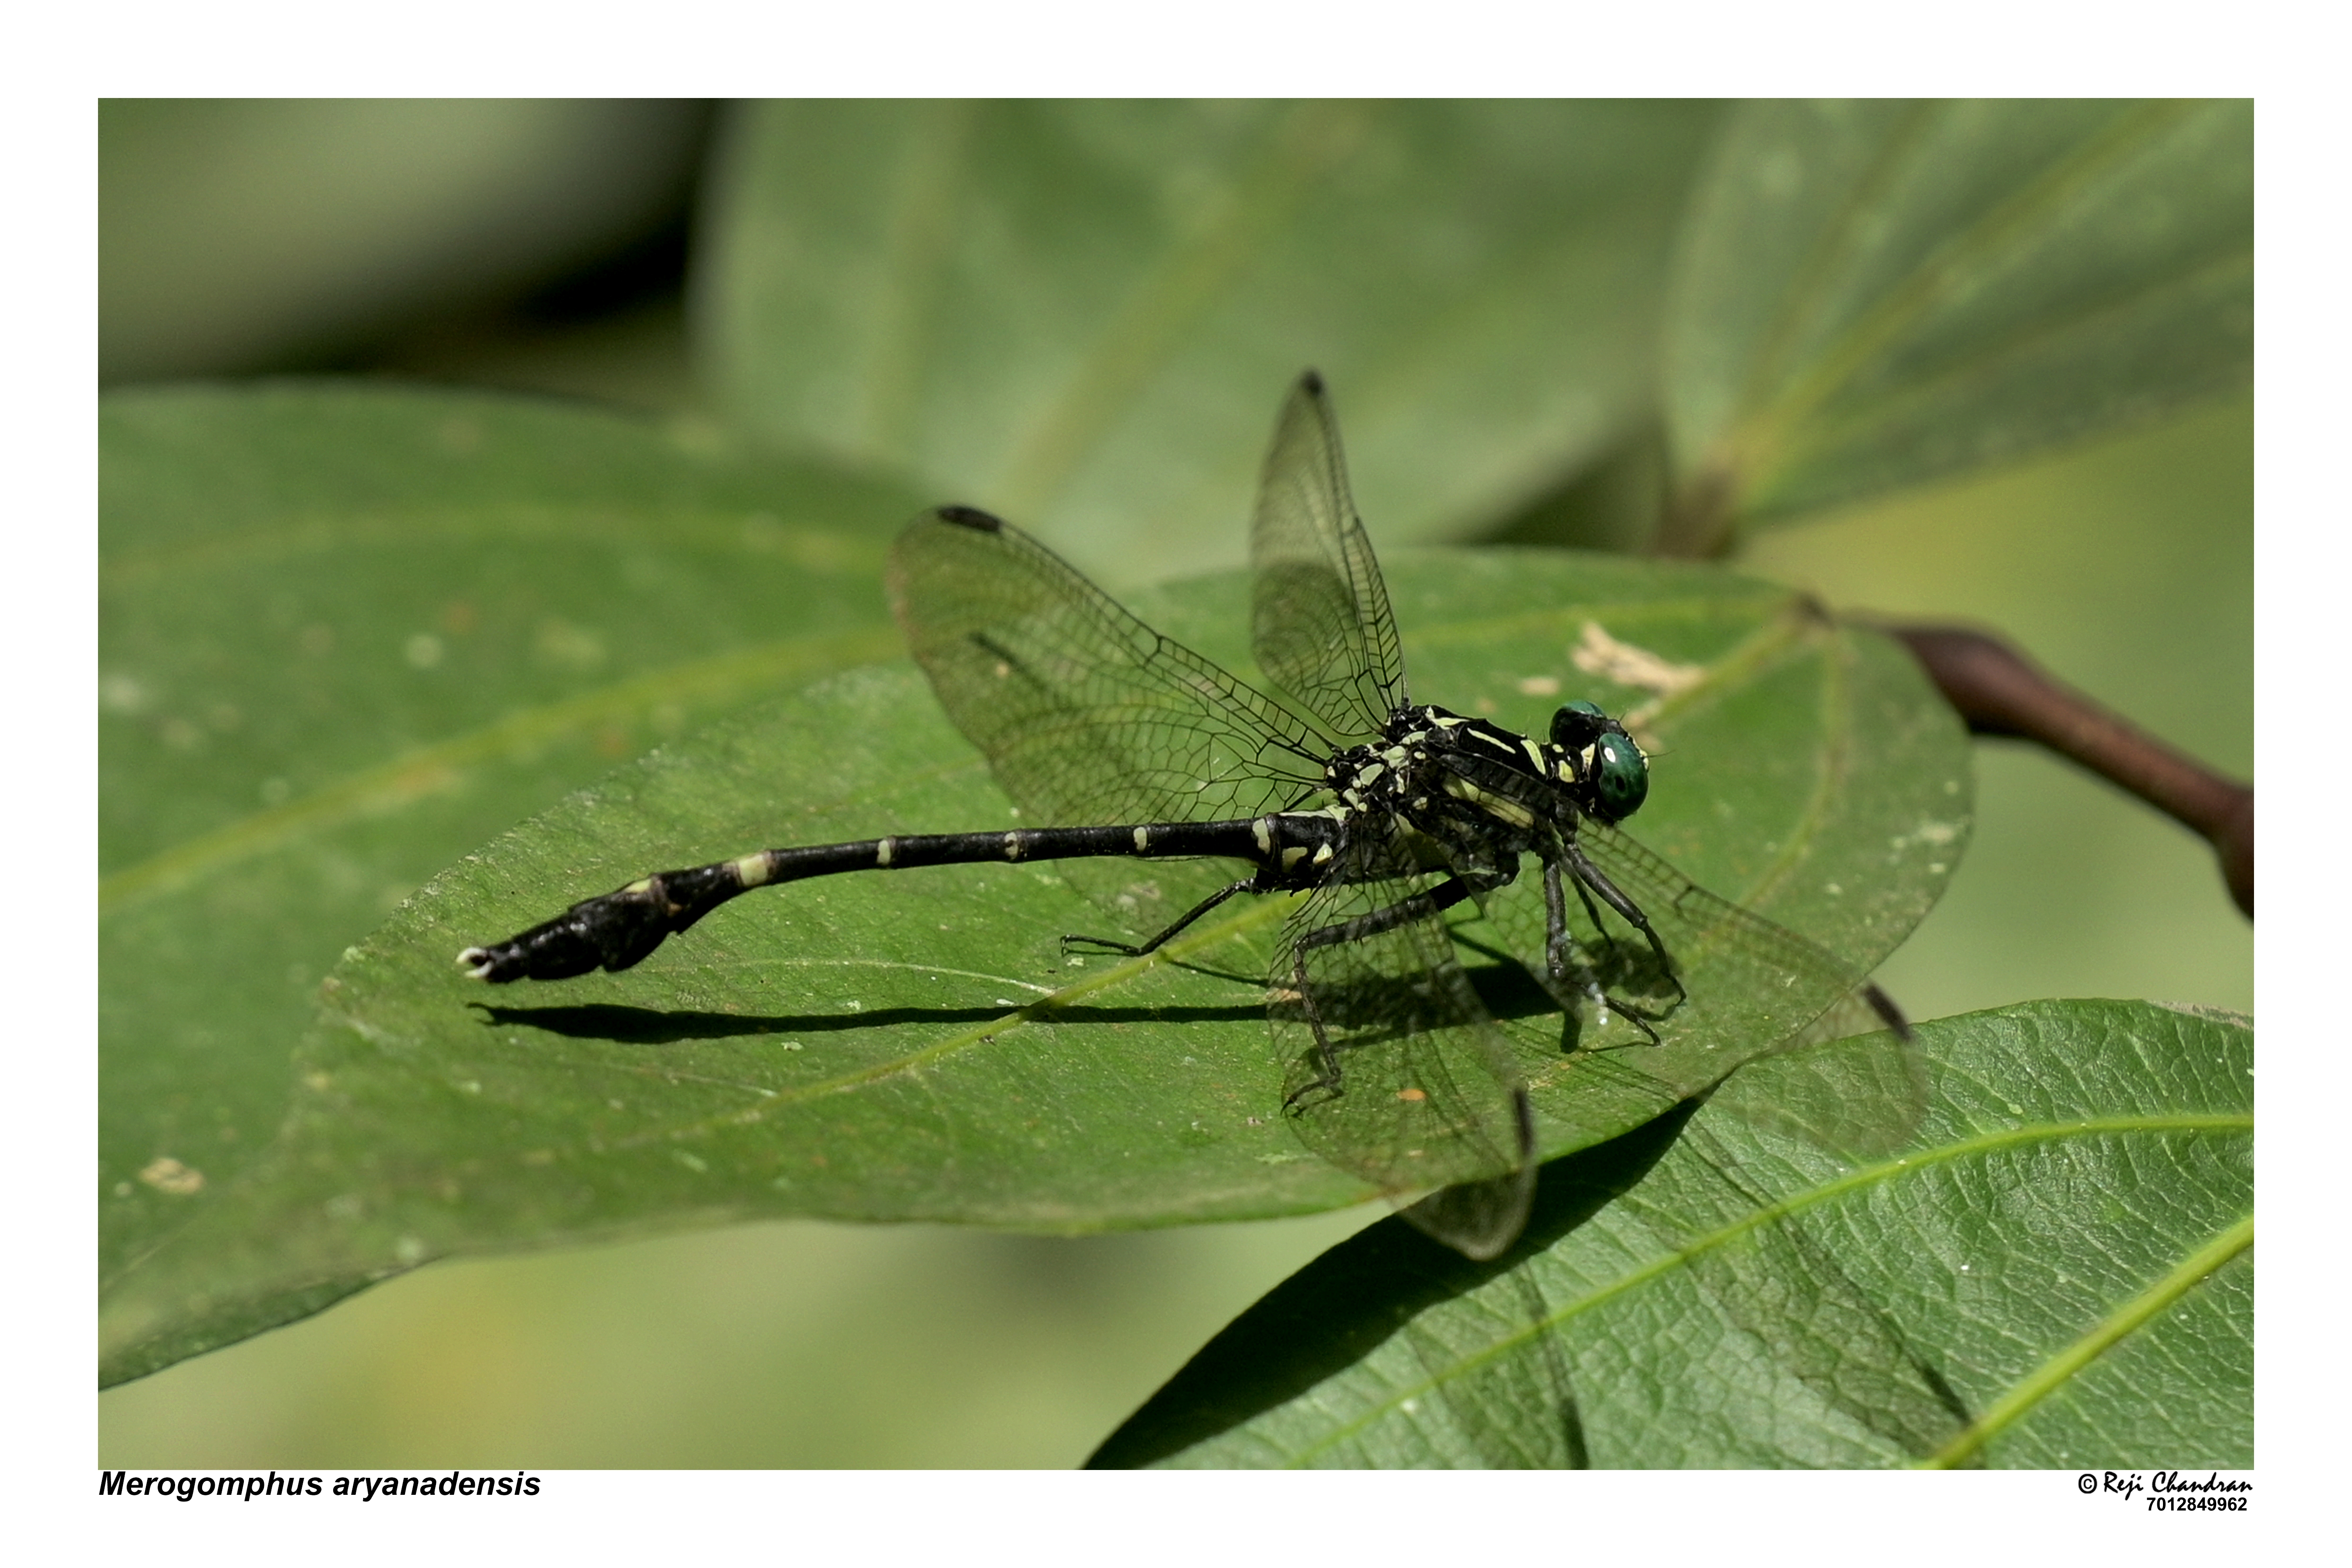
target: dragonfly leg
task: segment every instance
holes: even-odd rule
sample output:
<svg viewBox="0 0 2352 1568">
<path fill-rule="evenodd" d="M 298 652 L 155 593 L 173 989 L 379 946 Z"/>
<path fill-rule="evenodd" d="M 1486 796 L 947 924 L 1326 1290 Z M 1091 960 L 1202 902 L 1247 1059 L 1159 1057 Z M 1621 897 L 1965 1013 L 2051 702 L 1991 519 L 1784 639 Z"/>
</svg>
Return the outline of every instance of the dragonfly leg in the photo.
<svg viewBox="0 0 2352 1568">
<path fill-rule="evenodd" d="M 1687 994 L 1668 952 L 1645 913 L 1588 858 L 1571 837 L 1561 846 L 1562 857 L 1579 884 L 1580 897 L 1587 887 L 1643 933 L 1659 962 L 1669 983 L 1675 987 L 1678 999 L 1687 1001 Z M 1586 904 L 1598 927 L 1598 917 L 1587 898 Z"/>
<path fill-rule="evenodd" d="M 1547 859 L 1542 869 L 1547 919 L 1545 955 L 1548 976 L 1555 999 L 1565 1006 L 1570 1004 L 1570 990 L 1581 994 L 1601 1011 L 1604 1024 L 1608 999 L 1591 971 L 1580 963 L 1577 965 L 1583 976 L 1580 984 L 1570 979 L 1570 955 L 1575 944 L 1568 927 L 1560 878 L 1557 864 Z"/>
<path fill-rule="evenodd" d="M 1331 1042 L 1306 972 L 1306 953 L 1313 948 L 1356 942 L 1415 921 L 1431 918 L 1472 895 L 1473 888 L 1457 876 L 1427 891 L 1349 920 L 1300 933 L 1294 942 L 1292 983 L 1314 1038 L 1318 1076 L 1286 1095 L 1284 1110 L 1295 1115 L 1303 1110 L 1308 1096 L 1321 1091 L 1322 1099 L 1337 1098 L 1342 1087 L 1337 1047 Z"/>
<path fill-rule="evenodd" d="M 1546 960 L 1555 987 L 1568 985 L 1567 966 L 1569 954 L 1576 944 L 1567 922 L 1559 862 L 1547 859 L 1544 864 L 1547 923 Z M 1580 989 L 1595 1006 L 1598 1023 L 1605 1027 L 1612 1006 L 1647 1037 L 1652 1046 L 1662 1043 L 1648 1016 L 1640 1009 L 1610 995 L 1600 984 L 1596 972 L 1580 963 L 1584 977 Z M 1599 916 L 1580 879 L 1574 879 L 1579 897 L 1596 930 L 1601 930 Z"/>
<path fill-rule="evenodd" d="M 1293 1115 L 1303 1113 L 1310 1095 L 1318 1097 L 1312 1103 L 1337 1097 L 1340 1088 L 1340 1076 L 1337 1054 L 1331 1044 L 1306 974 L 1303 952 L 1294 952 L 1292 984 L 1313 1036 L 1318 1076 L 1286 1095 L 1283 1110 Z"/>
<path fill-rule="evenodd" d="M 1063 950 L 1066 954 L 1072 943 L 1087 943 L 1109 952 L 1133 957 L 1144 956 L 1157 950 L 1192 923 L 1237 893 L 1251 890 L 1256 886 L 1257 878 L 1239 879 L 1217 890 L 1144 943 L 1131 944 L 1080 934 L 1066 934 L 1060 939 Z"/>
<path fill-rule="evenodd" d="M 1357 917 L 1299 934 L 1294 946 L 1299 951 L 1339 943 L 1353 942 L 1441 912 L 1472 895 L 1473 887 L 1461 877 L 1453 877 L 1435 888 Z"/>
</svg>

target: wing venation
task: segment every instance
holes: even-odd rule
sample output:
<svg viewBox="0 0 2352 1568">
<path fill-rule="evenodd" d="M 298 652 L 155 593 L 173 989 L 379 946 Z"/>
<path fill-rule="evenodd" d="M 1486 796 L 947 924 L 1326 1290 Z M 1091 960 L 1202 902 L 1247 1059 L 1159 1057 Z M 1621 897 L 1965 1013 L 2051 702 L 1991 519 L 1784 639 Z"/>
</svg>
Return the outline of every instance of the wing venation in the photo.
<svg viewBox="0 0 2352 1568">
<path fill-rule="evenodd" d="M 893 608 L 950 721 L 982 752 L 1006 794 L 1036 823 L 1066 826 L 1230 819 L 1286 808 L 1318 788 L 1333 743 L 1281 702 L 1148 626 L 1030 536 L 970 508 L 940 508 L 910 522 L 893 548 L 887 576 Z"/>
<path fill-rule="evenodd" d="M 1335 417 L 1319 376 L 1309 371 L 1297 384 L 1285 405 L 1264 468 L 1252 531 L 1254 654 L 1269 679 L 1348 744 L 1370 741 L 1408 697 L 1400 641 L 1381 572 L 1349 493 Z"/>
</svg>

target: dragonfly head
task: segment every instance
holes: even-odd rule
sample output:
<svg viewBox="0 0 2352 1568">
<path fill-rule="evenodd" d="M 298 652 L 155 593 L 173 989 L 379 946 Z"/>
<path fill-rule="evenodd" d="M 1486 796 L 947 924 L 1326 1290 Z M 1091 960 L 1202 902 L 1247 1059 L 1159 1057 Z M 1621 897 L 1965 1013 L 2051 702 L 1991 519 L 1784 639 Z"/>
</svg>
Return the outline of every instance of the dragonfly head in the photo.
<svg viewBox="0 0 2352 1568">
<path fill-rule="evenodd" d="M 1579 787 L 1577 805 L 1590 816 L 1612 825 L 1633 814 L 1646 798 L 1648 777 L 1646 756 L 1620 722 L 1590 701 L 1579 700 L 1564 705 L 1555 712 L 1550 730 L 1551 744 L 1566 754 L 1574 774 L 1568 782 Z"/>
</svg>

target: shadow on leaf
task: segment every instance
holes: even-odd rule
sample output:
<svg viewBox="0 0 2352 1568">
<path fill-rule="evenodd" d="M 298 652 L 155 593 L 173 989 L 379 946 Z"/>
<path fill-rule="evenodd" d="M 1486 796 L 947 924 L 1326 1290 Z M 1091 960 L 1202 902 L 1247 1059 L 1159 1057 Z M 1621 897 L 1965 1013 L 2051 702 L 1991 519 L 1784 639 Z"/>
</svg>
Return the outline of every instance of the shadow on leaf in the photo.
<svg viewBox="0 0 2352 1568">
<path fill-rule="evenodd" d="M 1298 1397 L 1363 1359 L 1434 1304 L 1468 1293 L 1548 1247 L 1634 1186 L 1670 1148 L 1696 1105 L 1677 1108 L 1619 1138 L 1543 1165 L 1526 1230 L 1512 1249 L 1486 1263 L 1475 1263 L 1395 1217 L 1376 1224 L 1319 1258 L 1236 1319 L 1112 1435 L 1088 1460 L 1088 1468 L 1139 1468 L 1174 1455 Z M 1573 1411 L 1565 1411 L 1562 1425 L 1573 1438 L 1577 1426 Z"/>
<path fill-rule="evenodd" d="M 997 1007 L 881 1008 L 826 1015 L 749 1015 L 687 1009 L 667 1010 L 609 1004 L 509 1008 L 478 1002 L 467 1005 L 480 1012 L 484 1027 L 526 1027 L 574 1038 L 648 1045 L 785 1034 L 811 1034 L 911 1026 L 952 1026 L 1021 1021 L 1022 1009 Z M 1264 1008 L 1255 1006 L 1190 1007 L 1055 1007 L 1040 1004 L 1036 1015 L 1042 1021 L 1080 1024 L 1231 1023 L 1264 1016 Z"/>
</svg>

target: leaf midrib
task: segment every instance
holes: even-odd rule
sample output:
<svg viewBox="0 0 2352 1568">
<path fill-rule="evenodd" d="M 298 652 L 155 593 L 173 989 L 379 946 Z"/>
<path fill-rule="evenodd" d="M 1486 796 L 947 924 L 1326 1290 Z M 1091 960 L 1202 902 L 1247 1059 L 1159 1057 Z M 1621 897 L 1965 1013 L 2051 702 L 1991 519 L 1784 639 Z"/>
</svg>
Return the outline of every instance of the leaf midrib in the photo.
<svg viewBox="0 0 2352 1568">
<path fill-rule="evenodd" d="M 1817 354 L 1811 368 L 1793 377 L 1774 399 L 1739 421 L 1723 445 L 1727 466 L 1735 475 L 1751 476 L 1777 459 L 1788 436 L 1875 356 L 1927 315 L 1962 277 L 2103 174 L 2153 145 L 2167 130 L 2205 107 L 2189 100 L 2142 105 L 2078 145 L 2027 184 L 1948 238 Z"/>
<path fill-rule="evenodd" d="M 617 713 L 636 712 L 663 700 L 711 696 L 768 684 L 800 671 L 856 664 L 886 656 L 898 643 L 897 629 L 879 626 L 859 631 L 783 640 L 667 667 L 557 702 L 520 709 L 494 721 L 359 770 L 302 797 L 263 810 L 184 841 L 100 880 L 100 919 L 181 889 L 223 868 L 274 850 L 344 822 L 393 811 L 454 784 L 462 769 L 508 754 L 518 747 L 594 730 Z"/>
<path fill-rule="evenodd" d="M 1915 416 L 1918 410 L 1974 383 L 1985 383 L 2054 343 L 2095 335 L 2113 321 L 2171 293 L 2191 293 L 2241 271 L 2251 280 L 2253 255 L 2252 245 L 2217 253 L 2197 268 L 2164 275 L 2085 309 L 2070 306 L 2070 312 L 2022 325 L 2000 339 L 1979 342 L 1970 354 L 1889 395 L 1872 397 L 1864 407 L 1841 418 L 1822 418 L 1781 446 L 1780 468 L 1783 474 L 1841 447 L 1850 447 L 1876 430 Z M 1768 486 L 1757 491 L 1759 500 L 1772 493 Z"/>
<path fill-rule="evenodd" d="M 266 566 L 336 551 L 457 542 L 501 545 L 551 540 L 585 546 L 648 548 L 730 555 L 775 555 L 805 571 L 824 574 L 870 576 L 877 571 L 883 552 L 877 543 L 856 532 L 790 525 L 782 521 L 746 538 L 745 521 L 764 510 L 749 500 L 733 507 L 659 502 L 629 508 L 545 501 L 445 504 L 428 501 L 369 510 L 322 510 L 292 516 L 268 527 L 238 530 L 193 541 L 105 551 L 100 563 L 101 589 L 120 589 L 166 578 L 181 584 L 191 576 Z"/>
<path fill-rule="evenodd" d="M 1017 516 L 1044 516 L 1085 458 L 1100 449 L 1102 435 L 1122 417 L 1156 367 L 1185 342 L 1181 328 L 1208 309 L 1222 286 L 1260 256 L 1259 241 L 1291 218 L 1316 189 L 1316 176 L 1327 176 L 1363 147 L 1381 110 L 1376 104 L 1328 102 L 1295 105 L 1268 124 L 1255 154 L 1241 163 L 1229 198 L 1208 222 L 1172 243 L 1097 332 L 1092 345 L 1062 382 L 1060 391 L 1020 440 L 992 488 L 1004 508 Z"/>
<path fill-rule="evenodd" d="M 1969 1156 L 2083 1138 L 2121 1134 L 2209 1133 L 2251 1135 L 2254 1124 L 2251 1112 L 2184 1112 L 2090 1118 L 2070 1122 L 2022 1124 L 1858 1168 L 1798 1194 L 1774 1202 L 1666 1253 L 1572 1303 L 1520 1326 L 1486 1348 L 1387 1396 L 1286 1460 L 1296 1468 L 1352 1437 L 1405 1401 L 1430 1394 L 1615 1299 L 1685 1267 L 1758 1229 L 1855 1192 Z"/>
<path fill-rule="evenodd" d="M 2253 1245 L 2253 1216 L 2247 1213 L 2129 1301 L 2121 1305 L 2016 1384 L 1963 1431 L 1914 1468 L 1950 1468 L 1967 1461 L 1991 1437 L 2019 1421 L 2027 1411 L 2064 1385 L 2065 1382 Z"/>
</svg>

